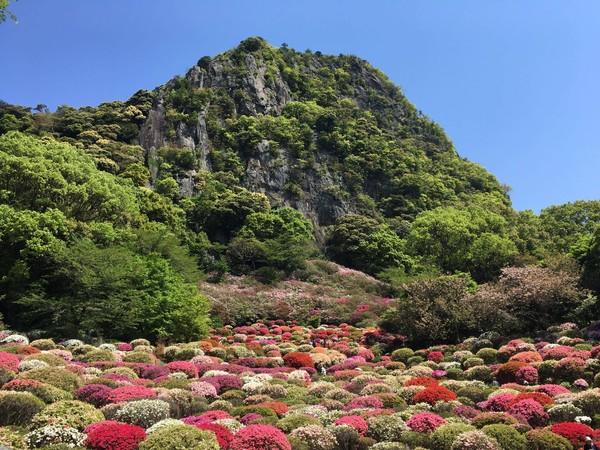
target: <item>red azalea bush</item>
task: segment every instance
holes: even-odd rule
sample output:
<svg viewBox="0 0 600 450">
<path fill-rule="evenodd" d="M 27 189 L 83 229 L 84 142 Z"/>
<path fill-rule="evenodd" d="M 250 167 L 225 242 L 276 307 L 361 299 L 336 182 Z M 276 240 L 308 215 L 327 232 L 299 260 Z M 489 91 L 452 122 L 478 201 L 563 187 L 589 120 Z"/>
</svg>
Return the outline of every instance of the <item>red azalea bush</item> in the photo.
<svg viewBox="0 0 600 450">
<path fill-rule="evenodd" d="M 430 386 L 425 389 L 420 391 L 413 396 L 413 403 L 417 403 L 424 402 L 429 404 L 433 406 L 439 401 L 449 401 L 456 400 L 457 396 L 454 392 L 448 389 L 443 386 Z"/>
<path fill-rule="evenodd" d="M 521 392 L 512 400 L 511 400 L 507 406 L 509 407 L 518 402 L 525 399 L 533 399 L 539 403 L 543 406 L 554 405 L 554 400 L 549 396 L 541 392 Z"/>
<path fill-rule="evenodd" d="M 314 367 L 313 361 L 309 354 L 300 352 L 290 352 L 283 356 L 283 359 L 286 366 L 295 368 L 308 367 Z"/>
<path fill-rule="evenodd" d="M 425 433 L 430 433 L 436 430 L 440 426 L 446 423 L 443 418 L 435 414 L 428 412 L 421 412 L 413 415 L 406 423 L 409 428 L 413 431 Z"/>
<path fill-rule="evenodd" d="M 579 448 L 584 445 L 586 436 L 596 437 L 594 430 L 590 427 L 584 424 L 569 422 L 561 422 L 552 425 L 550 428 L 551 431 L 569 440 L 575 448 Z"/>
<path fill-rule="evenodd" d="M 186 361 L 176 361 L 165 364 L 170 373 L 178 372 L 182 372 L 186 374 L 190 378 L 198 378 L 198 370 L 196 366 L 190 362 Z"/>
<path fill-rule="evenodd" d="M 129 385 L 116 388 L 109 393 L 108 398 L 109 402 L 117 403 L 121 403 L 129 401 L 134 399 L 151 398 L 157 397 L 156 392 L 152 389 L 143 386 L 133 385 Z"/>
<path fill-rule="evenodd" d="M 210 423 L 206 422 L 204 423 L 200 423 L 195 425 L 197 428 L 210 431 L 214 433 L 221 449 L 226 450 L 228 449 L 234 436 L 232 432 L 226 427 L 222 425 L 215 423 Z"/>
<path fill-rule="evenodd" d="M 526 352 L 521 352 L 514 355 L 509 358 L 509 362 L 523 362 L 525 363 L 540 362 L 543 360 L 541 355 L 537 352 L 533 351 L 524 351 Z"/>
<path fill-rule="evenodd" d="M 429 361 L 433 361 L 437 363 L 438 363 L 444 358 L 444 354 L 440 351 L 433 351 L 428 354 L 427 358 Z"/>
<path fill-rule="evenodd" d="M 360 416 L 356 415 L 347 415 L 349 416 L 344 416 L 338 419 L 333 423 L 336 425 L 347 425 L 355 429 L 359 434 L 359 435 L 364 436 L 368 430 L 368 424 L 365 419 Z"/>
<path fill-rule="evenodd" d="M 86 429 L 87 434 L 87 438 L 85 443 L 88 448 L 94 450 L 133 450 L 138 449 L 139 444 L 146 436 L 145 430 L 140 426 L 112 421 L 96 423 L 90 430 Z"/>
<path fill-rule="evenodd" d="M 257 406 L 264 406 L 268 407 L 274 411 L 279 417 L 281 417 L 286 413 L 289 411 L 289 407 L 285 404 L 280 402 L 274 401 L 270 401 L 268 402 L 262 402 L 256 405 Z"/>
<path fill-rule="evenodd" d="M 257 424 L 250 425 L 240 430 L 235 434 L 230 446 L 229 450 L 291 450 L 292 448 L 285 435 L 280 429 L 270 425 Z"/>
<path fill-rule="evenodd" d="M 418 377 L 412 378 L 408 380 L 404 383 L 404 386 L 408 387 L 409 386 L 423 386 L 428 387 L 433 386 L 437 386 L 439 385 L 439 381 L 433 378 L 424 376 L 420 376 Z"/>
<path fill-rule="evenodd" d="M 497 379 L 500 384 L 510 383 L 516 381 L 516 374 L 521 367 L 528 365 L 524 362 L 514 361 L 512 362 L 508 362 L 500 366 L 497 371 L 496 376 Z"/>
</svg>

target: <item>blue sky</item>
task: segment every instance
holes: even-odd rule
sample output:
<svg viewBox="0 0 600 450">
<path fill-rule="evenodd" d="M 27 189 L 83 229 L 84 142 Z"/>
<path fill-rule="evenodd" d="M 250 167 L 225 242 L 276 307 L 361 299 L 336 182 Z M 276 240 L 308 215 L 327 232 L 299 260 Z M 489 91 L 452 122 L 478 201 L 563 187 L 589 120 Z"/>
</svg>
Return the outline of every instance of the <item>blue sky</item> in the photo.
<svg viewBox="0 0 600 450">
<path fill-rule="evenodd" d="M 124 100 L 140 88 L 152 89 L 178 74 L 182 74 L 202 56 L 219 54 L 250 36 L 261 36 L 277 47 L 285 42 L 294 49 L 358 55 L 386 73 L 418 108 L 442 126 L 454 142 L 459 154 L 480 164 L 514 189 L 511 195 L 515 209 L 539 209 L 580 199 L 600 199 L 600 157 L 598 133 L 600 122 L 600 2 L 596 0 L 561 1 L 549 0 L 385 0 L 369 2 L 352 0 L 253 1 L 149 0 L 19 0 L 10 8 L 19 18 L 17 26 L 9 22 L 0 25 L 0 99 L 12 103 L 33 106 L 43 102 L 53 109 L 62 104 L 85 106 L 112 100 Z"/>
</svg>

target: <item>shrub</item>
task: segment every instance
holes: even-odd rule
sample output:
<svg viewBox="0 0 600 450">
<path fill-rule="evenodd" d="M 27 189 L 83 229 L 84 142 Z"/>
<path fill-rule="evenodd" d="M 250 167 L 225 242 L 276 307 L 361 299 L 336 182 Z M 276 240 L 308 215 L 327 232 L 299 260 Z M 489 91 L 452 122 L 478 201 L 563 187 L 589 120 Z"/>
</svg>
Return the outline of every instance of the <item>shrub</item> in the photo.
<svg viewBox="0 0 600 450">
<path fill-rule="evenodd" d="M 115 361 L 115 356 L 111 351 L 107 350 L 93 349 L 95 350 L 90 351 L 86 353 L 82 356 L 78 358 L 78 360 L 89 363 L 93 362 L 102 361 Z"/>
<path fill-rule="evenodd" d="M 535 429 L 527 433 L 526 436 L 528 443 L 528 448 L 532 450 L 573 450 L 572 444 L 566 439 L 558 435 L 547 429 Z"/>
<path fill-rule="evenodd" d="M 46 448 L 53 444 L 64 444 L 70 448 L 83 446 L 86 438 L 86 435 L 74 428 L 61 425 L 48 425 L 35 430 L 25 436 L 26 441 L 30 448 L 38 448 L 42 447 Z"/>
<path fill-rule="evenodd" d="M 74 394 L 75 399 L 89 403 L 99 408 L 109 403 L 109 396 L 112 391 L 111 387 L 101 384 L 89 384 L 84 386 L 77 390 Z"/>
<path fill-rule="evenodd" d="M 132 385 L 130 386 L 123 386 L 115 389 L 110 392 L 108 396 L 108 402 L 121 403 L 135 399 L 150 398 L 158 397 L 155 391 L 149 388 L 142 386 Z"/>
<path fill-rule="evenodd" d="M 16 373 L 20 362 L 20 358 L 13 354 L 4 352 L 0 352 L 0 367 Z"/>
<path fill-rule="evenodd" d="M 584 445 L 586 436 L 591 436 L 594 434 L 594 430 L 590 427 L 584 424 L 569 422 L 561 422 L 552 425 L 549 430 L 566 439 L 576 448 L 580 448 Z"/>
<path fill-rule="evenodd" d="M 509 413 L 519 420 L 527 423 L 533 427 L 543 426 L 548 420 L 548 415 L 540 403 L 530 398 L 526 398 L 511 405 L 508 411 Z"/>
<path fill-rule="evenodd" d="M 34 428 L 42 427 L 46 425 L 61 426 L 71 427 L 81 431 L 88 425 L 92 423 L 104 420 L 103 414 L 91 405 L 77 400 L 61 401 L 48 405 L 41 411 L 33 417 L 31 423 Z"/>
<path fill-rule="evenodd" d="M 226 427 L 217 423 L 200 423 L 195 425 L 197 428 L 209 431 L 214 434 L 221 449 L 228 449 L 233 439 L 233 433 Z"/>
<path fill-rule="evenodd" d="M 457 437 L 452 445 L 451 450 L 502 450 L 497 441 L 478 430 L 473 431 L 468 431 L 459 435 Z"/>
<path fill-rule="evenodd" d="M 19 429 L 14 429 L 11 427 L 0 427 L 0 447 L 4 446 L 9 449 L 16 450 L 27 450 L 27 445 L 23 436 L 17 431 Z"/>
<path fill-rule="evenodd" d="M 423 402 L 431 405 L 435 405 L 439 401 L 449 401 L 456 400 L 457 397 L 455 393 L 448 389 L 442 386 L 431 386 L 417 393 L 413 398 L 413 403 L 419 403 Z"/>
<path fill-rule="evenodd" d="M 329 430 L 325 429 L 318 425 L 308 425 L 310 426 L 301 427 L 296 429 L 291 432 L 290 437 L 291 440 L 297 440 L 308 450 L 332 450 L 336 448 L 337 442 L 335 437 Z"/>
<path fill-rule="evenodd" d="M 401 418 L 395 414 L 391 415 L 379 415 L 368 418 L 368 428 L 367 435 L 379 441 L 399 441 L 402 433 L 408 430 L 406 423 Z"/>
<path fill-rule="evenodd" d="M 517 424 L 517 420 L 515 418 L 504 412 L 485 412 L 479 414 L 472 419 L 472 424 L 478 428 L 482 428 L 487 425 L 498 424 L 513 425 Z"/>
<path fill-rule="evenodd" d="M 20 374 L 15 378 L 20 379 L 31 379 L 52 385 L 58 388 L 66 391 L 72 393 L 81 386 L 81 379 L 75 374 L 62 368 L 54 367 L 47 367 L 45 368 L 35 369 Z"/>
<path fill-rule="evenodd" d="M 308 367 L 315 367 L 312 359 L 308 353 L 294 352 L 290 352 L 283 356 L 283 358 L 285 365 L 291 367 L 295 368 Z"/>
<path fill-rule="evenodd" d="M 315 417 L 303 414 L 289 414 L 284 417 L 277 422 L 277 427 L 283 431 L 288 434 L 292 431 L 297 428 L 304 427 L 311 425 L 320 425 L 321 422 Z"/>
<path fill-rule="evenodd" d="M 55 367 L 62 367 L 66 366 L 66 361 L 62 358 L 56 355 L 49 353 L 39 353 L 37 354 L 29 355 L 24 358 L 23 357 L 23 361 L 44 361 L 47 365 Z"/>
<path fill-rule="evenodd" d="M 219 450 L 219 444 L 214 433 L 206 430 L 202 430 L 192 425 L 180 424 L 182 425 L 171 425 L 163 427 L 153 432 L 144 440 L 140 443 L 139 450 L 180 450 L 184 449 L 207 450 Z"/>
<path fill-rule="evenodd" d="M 395 361 L 399 361 L 405 363 L 407 363 L 408 359 L 414 355 L 414 351 L 412 349 L 408 348 L 400 348 L 395 350 L 394 350 L 391 355 L 392 360 Z"/>
<path fill-rule="evenodd" d="M 71 394 L 55 387 L 35 380 L 26 380 L 16 379 L 5 384 L 2 388 L 3 390 L 7 390 L 23 392 L 30 392 L 40 399 L 45 403 L 53 403 L 62 400 L 71 400 L 72 396 Z"/>
<path fill-rule="evenodd" d="M 155 363 L 155 358 L 150 354 L 145 352 L 137 351 L 133 351 L 126 354 L 123 359 L 124 362 L 134 363 L 147 364 L 151 364 Z"/>
<path fill-rule="evenodd" d="M 368 429 L 368 423 L 361 416 L 355 415 L 350 415 L 341 417 L 334 422 L 335 425 L 347 425 L 353 428 L 357 431 L 360 436 L 364 436 Z"/>
<path fill-rule="evenodd" d="M 449 423 L 439 427 L 431 434 L 430 439 L 431 447 L 437 450 L 451 450 L 452 445 L 457 436 L 465 432 L 476 429 L 473 426 L 459 423 Z"/>
<path fill-rule="evenodd" d="M 408 427 L 412 430 L 417 432 L 424 433 L 430 433 L 440 426 L 445 424 L 445 420 L 441 417 L 435 414 L 427 412 L 421 412 L 413 415 L 407 422 Z"/>
<path fill-rule="evenodd" d="M 19 426 L 28 424 L 32 418 L 42 410 L 45 406 L 44 402 L 32 394 L 27 392 L 0 392 L 0 426 L 15 425 Z"/>
<path fill-rule="evenodd" d="M 496 378 L 500 384 L 511 383 L 516 381 L 516 374 L 520 368 L 527 365 L 526 363 L 517 361 L 508 362 L 500 366 L 496 374 Z"/>
<path fill-rule="evenodd" d="M 134 450 L 138 448 L 139 444 L 146 436 L 144 429 L 138 426 L 129 424 L 110 421 L 106 421 L 95 424 L 94 428 L 87 433 L 87 439 L 85 443 L 87 447 L 93 450 Z"/>
<path fill-rule="evenodd" d="M 291 446 L 286 437 L 280 430 L 273 426 L 257 424 L 258 425 L 250 425 L 242 429 L 236 433 L 230 447 L 230 450 L 291 450 Z"/>
<path fill-rule="evenodd" d="M 126 403 L 117 411 L 114 416 L 115 420 L 121 421 L 147 428 L 159 421 L 170 417 L 170 404 L 164 401 L 157 399 L 145 399 L 143 400 L 138 400 Z"/>
<path fill-rule="evenodd" d="M 514 428 L 508 425 L 498 424 L 494 425 L 486 425 L 482 430 L 485 434 L 495 439 L 499 444 L 502 450 L 527 450 L 527 439 Z"/>
</svg>

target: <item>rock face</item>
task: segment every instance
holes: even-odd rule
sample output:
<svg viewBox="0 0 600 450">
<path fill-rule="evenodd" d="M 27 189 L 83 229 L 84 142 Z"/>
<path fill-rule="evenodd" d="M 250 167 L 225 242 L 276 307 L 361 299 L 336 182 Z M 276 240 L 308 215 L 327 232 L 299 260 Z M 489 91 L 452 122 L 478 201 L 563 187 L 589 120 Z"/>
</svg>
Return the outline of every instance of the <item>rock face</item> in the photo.
<svg viewBox="0 0 600 450">
<path fill-rule="evenodd" d="M 419 211 L 432 208 L 478 190 L 502 190 L 488 173 L 475 174 L 491 187 L 479 188 L 463 175 L 458 184 L 451 180 L 456 173 L 474 171 L 457 154 L 442 130 L 422 115 L 383 74 L 355 56 L 333 57 L 310 52 L 300 53 L 290 50 L 273 48 L 260 38 L 249 38 L 235 49 L 213 58 L 204 57 L 182 77 L 177 77 L 155 90 L 153 103 L 139 134 L 139 142 L 146 151 L 153 179 L 160 175 L 151 162 L 157 160 L 159 149 L 167 147 L 190 150 L 195 161 L 193 170 L 182 171 L 176 176 L 182 196 L 191 196 L 197 192 L 194 178 L 202 171 L 214 172 L 228 170 L 233 173 L 239 185 L 251 191 L 266 194 L 273 206 L 290 206 L 299 210 L 314 223 L 317 237 L 322 237 L 322 229 L 347 213 L 371 214 L 412 219 Z M 302 108 L 319 110 L 319 120 L 303 123 L 302 150 L 283 140 L 253 135 L 254 129 L 250 124 L 243 130 L 248 136 L 242 141 L 230 137 L 244 117 L 259 120 L 286 117 L 286 106 L 291 102 L 302 104 Z M 354 128 L 346 128 L 341 138 L 335 123 L 344 120 L 359 110 L 352 127 L 361 129 L 362 135 L 355 138 L 352 134 Z M 215 154 L 237 154 L 236 171 L 220 166 L 215 161 Z M 374 127 L 381 137 L 374 152 L 368 138 Z M 363 147 L 352 142 L 344 150 L 344 142 L 363 138 Z M 414 170 L 429 170 L 425 177 L 413 177 Z M 443 172 L 448 160 L 460 167 Z M 379 147 L 387 160 L 378 166 Z M 332 117 L 326 115 L 335 107 Z"/>
</svg>

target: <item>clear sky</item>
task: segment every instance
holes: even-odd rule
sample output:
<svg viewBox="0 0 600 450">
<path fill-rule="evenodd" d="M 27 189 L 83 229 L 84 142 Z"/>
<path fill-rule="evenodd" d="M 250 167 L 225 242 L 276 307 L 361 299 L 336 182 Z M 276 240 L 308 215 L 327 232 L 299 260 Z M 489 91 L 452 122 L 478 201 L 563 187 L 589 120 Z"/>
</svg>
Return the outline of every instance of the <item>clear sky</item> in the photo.
<svg viewBox="0 0 600 450">
<path fill-rule="evenodd" d="M 0 24 L 0 100 L 32 107 L 44 102 L 53 110 L 59 105 L 85 106 L 113 100 L 124 100 L 140 88 L 152 89 L 178 74 L 183 75 L 201 56 L 220 54 L 250 36 L 261 36 L 277 47 L 285 42 L 293 49 L 358 55 L 386 73 L 417 107 L 443 127 L 454 142 L 459 154 L 480 164 L 514 189 L 511 195 L 515 209 L 539 209 L 580 199 L 600 199 L 600 1 L 596 0 L 296 0 L 169 0 L 20 0 L 10 7 L 20 22 Z"/>
</svg>

